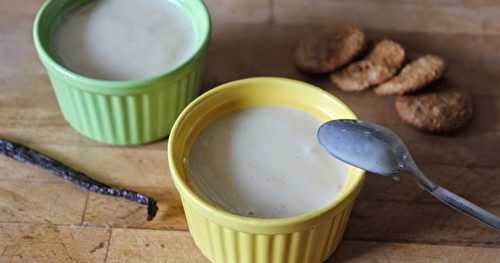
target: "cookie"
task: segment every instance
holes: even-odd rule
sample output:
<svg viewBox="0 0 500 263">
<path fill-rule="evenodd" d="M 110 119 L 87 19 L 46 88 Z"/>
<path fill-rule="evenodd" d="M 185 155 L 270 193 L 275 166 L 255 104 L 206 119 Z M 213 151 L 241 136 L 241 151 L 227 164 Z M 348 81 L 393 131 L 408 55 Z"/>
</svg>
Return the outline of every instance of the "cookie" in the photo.
<svg viewBox="0 0 500 263">
<path fill-rule="evenodd" d="M 367 57 L 367 59 L 376 63 L 385 65 L 389 67 L 399 69 L 404 61 L 405 57 L 405 51 L 401 45 L 394 41 L 388 39 L 384 39 L 376 44 L 373 49 Z"/>
<path fill-rule="evenodd" d="M 395 69 L 384 65 L 375 63 L 369 60 L 365 60 L 354 63 L 339 73 L 331 75 L 331 81 L 340 89 L 344 91 L 352 92 L 357 91 L 361 91 L 377 83 L 380 83 L 388 79 L 397 72 Z"/>
<path fill-rule="evenodd" d="M 402 120 L 406 123 L 418 129 L 431 132 L 440 133 L 450 132 L 458 129 L 464 126 L 471 119 L 473 112 L 473 103 L 471 97 L 464 93 L 456 90 L 451 90 L 439 90 L 435 92 L 425 93 L 417 95 L 412 95 L 400 96 L 396 99 L 395 106 L 397 112 Z"/>
<path fill-rule="evenodd" d="M 366 42 L 366 38 L 364 32 L 358 27 L 351 25 L 343 25 L 345 26 L 329 27 L 311 36 L 305 38 L 300 41 L 297 46 L 294 53 L 294 62 L 298 69 L 307 73 L 325 73 L 333 71 L 345 65 L 350 62 L 364 49 Z"/>
<path fill-rule="evenodd" d="M 340 89 L 346 91 L 360 91 L 368 88 L 374 85 L 382 83 L 392 77 L 400 68 L 405 58 L 405 50 L 397 43 L 390 40 L 383 40 L 378 43 L 370 53 L 364 60 L 353 63 L 339 73 L 335 73 L 331 75 L 331 81 Z"/>
<path fill-rule="evenodd" d="M 382 96 L 393 95 L 401 95 L 413 92 L 421 89 L 441 77 L 445 70 L 446 66 L 444 60 L 438 56 L 430 55 L 425 55 L 410 63 L 403 68 L 399 75 L 398 75 L 387 82 L 382 84 L 375 88 L 375 93 Z"/>
</svg>

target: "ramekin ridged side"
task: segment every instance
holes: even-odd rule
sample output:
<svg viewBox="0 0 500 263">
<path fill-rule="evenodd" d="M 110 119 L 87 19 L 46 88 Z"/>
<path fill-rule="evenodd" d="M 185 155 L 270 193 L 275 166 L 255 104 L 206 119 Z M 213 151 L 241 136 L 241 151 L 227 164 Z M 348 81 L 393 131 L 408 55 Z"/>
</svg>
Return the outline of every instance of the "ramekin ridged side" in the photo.
<svg viewBox="0 0 500 263">
<path fill-rule="evenodd" d="M 230 112 L 261 105 L 272 105 L 290 107 L 307 112 L 324 121 L 337 118 L 357 119 L 348 107 L 332 95 L 307 83 L 289 79 L 270 77 L 257 77 L 229 82 L 204 93 L 187 106 L 176 121 L 168 142 L 168 159 L 171 177 L 181 197 L 189 229 L 196 244 L 207 258 L 216 263 L 318 263 L 323 261 L 333 253 L 341 240 L 347 225 L 348 219 L 364 180 L 364 171 L 353 167 L 349 167 L 347 180 L 336 198 L 322 208 L 299 215 L 285 218 L 261 218 L 249 217 L 233 214 L 214 205 L 204 197 L 191 188 L 188 165 L 191 147 L 199 134 L 211 122 Z M 301 198 L 298 192 L 296 198 Z"/>
<path fill-rule="evenodd" d="M 196 244 L 202 252 L 211 262 L 224 263 L 305 263 L 316 263 L 324 261 L 331 256 L 339 244 L 345 231 L 353 203 L 349 204 L 341 210 L 319 222 L 300 231 L 266 234 L 247 232 L 234 229 L 218 223 L 198 212 L 189 201 L 183 200 L 183 205 L 187 219 L 189 229 Z"/>
<path fill-rule="evenodd" d="M 74 72 L 60 64 L 53 43 L 54 32 L 63 19 L 65 15 L 90 2 L 86 0 L 48 0 L 42 6 L 36 16 L 33 28 L 33 37 L 36 50 L 42 63 L 45 67 L 54 90 L 61 110 L 65 118 L 73 128 L 85 136 L 103 143 L 119 145 L 131 145 L 147 143 L 166 137 L 169 133 L 175 120 L 184 107 L 197 96 L 201 85 L 205 55 L 211 31 L 210 16 L 202 0 L 185 1 L 181 0 L 172 0 L 184 8 L 193 20 L 194 29 L 198 36 L 198 41 L 192 55 L 179 65 L 161 74 L 138 80 L 117 81 L 92 79 Z M 130 63 L 141 63 L 141 61 L 130 61 Z"/>
<path fill-rule="evenodd" d="M 49 71 L 49 77 L 56 94 L 59 106 L 65 118 L 73 128 L 82 134 L 97 141 L 110 144 L 125 145 L 141 144 L 157 140 L 168 135 L 176 118 L 185 106 L 197 96 L 201 85 L 202 71 L 202 61 L 194 61 L 193 66 L 174 79 L 166 79 L 139 89 L 139 92 L 113 93 L 101 93 L 81 88 L 56 73 Z"/>
</svg>

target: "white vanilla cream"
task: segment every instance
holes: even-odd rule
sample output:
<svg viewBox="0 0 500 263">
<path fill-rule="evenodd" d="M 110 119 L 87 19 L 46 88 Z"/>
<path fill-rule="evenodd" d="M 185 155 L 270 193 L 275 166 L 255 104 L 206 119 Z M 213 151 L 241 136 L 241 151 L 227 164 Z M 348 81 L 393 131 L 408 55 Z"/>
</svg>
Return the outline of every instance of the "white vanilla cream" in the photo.
<svg viewBox="0 0 500 263">
<path fill-rule="evenodd" d="M 61 62 L 72 71 L 91 78 L 110 80 L 123 80 L 142 79 L 163 73 L 177 66 L 188 58 L 194 51 L 197 38 L 194 29 L 192 21 L 187 13 L 179 5 L 167 0 L 100 0 L 91 3 L 66 16 L 56 32 L 55 37 L 55 51 Z"/>
<path fill-rule="evenodd" d="M 190 183 L 197 192 L 221 208 L 240 215 L 268 218 L 279 218 L 297 215 L 323 207 L 337 196 L 347 177 L 348 166 L 332 157 L 320 146 L 316 139 L 316 131 L 321 124 L 320 120 L 304 112 L 289 108 L 270 106 L 258 106 L 226 115 L 210 124 L 198 137 L 192 148 L 188 162 Z"/>
</svg>

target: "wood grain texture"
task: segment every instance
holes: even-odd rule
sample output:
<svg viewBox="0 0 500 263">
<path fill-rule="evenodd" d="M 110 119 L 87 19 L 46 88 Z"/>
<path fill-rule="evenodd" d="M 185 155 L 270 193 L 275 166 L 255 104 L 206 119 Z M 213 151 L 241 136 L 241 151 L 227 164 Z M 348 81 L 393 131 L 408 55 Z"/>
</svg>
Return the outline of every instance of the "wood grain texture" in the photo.
<svg viewBox="0 0 500 263">
<path fill-rule="evenodd" d="M 77 262 L 99 263 L 104 262 L 111 233 L 109 229 L 102 228 L 61 226 L 57 226 L 44 224 L 40 225 L 36 224 L 4 224 L 0 223 L 0 262 L 22 263 Z"/>
<path fill-rule="evenodd" d="M 61 224 L 79 224 L 83 215 L 87 193 L 72 185 L 65 183 L 24 182 L 14 181 L 0 181 L 0 222 L 31 222 Z"/>
<path fill-rule="evenodd" d="M 1 155 L 0 158 L 0 181 L 10 180 L 14 180 L 30 182 L 59 182 L 61 180 L 40 168 L 33 166 L 24 164 L 13 160 L 5 156 Z"/>
<path fill-rule="evenodd" d="M 491 36 L 483 36 L 482 39 L 481 57 L 480 55 L 482 65 L 486 72 L 494 76 L 499 76 L 500 70 L 500 52 L 497 50 L 500 45 L 500 35 L 493 35 Z"/>
<path fill-rule="evenodd" d="M 111 229 L 101 228 L 21 224 L 0 224 L 0 261 L 5 262 L 98 262 L 116 262 L 208 262 L 196 248 L 188 232 L 127 229 Z M 355 241 L 344 241 L 334 255 L 326 262 L 407 262 L 411 263 L 430 262 L 470 262 L 471 257 L 476 262 L 495 262 L 500 255 L 500 250 L 491 248 L 447 246 L 385 242 Z"/>
<path fill-rule="evenodd" d="M 490 206 L 496 206 L 500 207 L 500 192 L 494 187 L 490 187 L 491 185 L 495 186 L 500 184 L 499 169 L 486 168 L 480 167 L 461 167 L 453 165 L 422 165 L 422 170 L 437 183 L 442 185 L 450 190 L 471 200 L 481 205 Z M 414 178 L 408 175 L 400 175 L 398 181 L 393 179 L 372 174 L 367 175 L 364 188 L 359 198 L 360 202 L 380 201 L 408 203 L 415 204 L 440 204 L 435 198 L 420 189 L 417 185 Z"/>
<path fill-rule="evenodd" d="M 183 209 L 177 192 L 171 191 L 164 189 L 158 189 L 154 190 L 145 190 L 144 192 L 156 197 L 158 201 L 159 210 L 153 221 L 146 221 L 147 210 L 145 206 L 133 203 L 126 200 L 121 200 L 96 194 L 90 194 L 84 219 L 84 224 L 95 225 L 103 225 L 108 226 L 155 229 L 174 230 L 187 230 L 187 225 Z"/>
<path fill-rule="evenodd" d="M 391 30 L 419 32 L 460 33 L 483 34 L 492 35 L 500 33 L 499 19 L 500 9 L 497 1 L 491 0 L 425 0 L 421 1 L 413 0 L 362 0 L 358 1 L 340 0 L 323 1 L 319 0 L 260 0 L 256 1 L 234 0 L 230 1 L 224 0 L 205 0 L 216 24 L 223 23 L 260 23 L 275 22 L 279 24 L 293 24 L 297 25 L 306 24 L 355 23 L 368 28 L 383 30 Z"/>
<path fill-rule="evenodd" d="M 196 248 L 192 239 L 188 232 L 168 231 L 170 232 L 161 231 L 147 230 L 113 229 L 107 262 L 125 262 L 129 263 L 136 262 L 157 262 L 172 263 L 176 262 L 197 263 L 209 262 Z"/>
<path fill-rule="evenodd" d="M 271 0 L 259 0 L 245 1 L 237 0 L 239 1 L 231 0 L 206 0 L 204 1 L 208 8 L 212 17 L 212 22 L 216 25 L 221 25 L 224 23 L 267 23 L 271 21 Z"/>
<path fill-rule="evenodd" d="M 338 96 L 362 118 L 388 126 L 402 136 L 424 172 L 440 184 L 500 215 L 500 164 L 498 154 L 500 139 L 500 89 L 499 22 L 500 4 L 493 0 L 389 0 L 361 1 L 277 0 L 241 1 L 207 0 L 215 25 L 208 53 L 207 72 L 203 91 L 228 81 L 255 76 L 281 76 L 310 82 Z M 57 102 L 45 72 L 37 57 L 32 43 L 31 30 L 34 14 L 43 0 L 26 0 L 13 3 L 0 0 L 0 137 L 24 143 L 106 183 L 148 193 L 159 200 L 159 214 L 152 223 L 145 220 L 145 207 L 128 201 L 85 192 L 38 168 L 21 164 L 0 156 L 0 262 L 206 262 L 190 238 L 179 197 L 170 179 L 165 150 L 166 140 L 138 147 L 111 147 L 94 142 L 80 135 L 69 126 L 58 109 Z M 339 22 L 350 21 L 367 25 L 369 38 L 373 41 L 386 37 L 397 41 L 407 48 L 411 58 L 427 53 L 441 54 L 450 64 L 446 77 L 447 84 L 471 93 L 475 101 L 476 113 L 472 123 L 463 131 L 452 136 L 438 136 L 419 132 L 401 123 L 393 109 L 393 98 L 375 97 L 371 91 L 353 94 L 341 92 L 332 85 L 326 76 L 311 77 L 298 72 L 291 63 L 291 55 L 296 41 L 330 21 Z M 368 174 L 364 188 L 355 206 L 343 244 L 329 262 L 471 262 L 498 262 L 500 251 L 500 235 L 451 210 L 418 188 L 411 177 L 403 176 L 397 181 Z"/>
<path fill-rule="evenodd" d="M 479 12 L 476 8 L 464 8 L 459 5 L 434 5 L 422 3 L 415 1 L 411 2 L 373 1 L 323 1 L 315 0 L 311 1 L 299 0 L 276 0 L 274 7 L 275 22 L 279 24 L 321 24 L 344 23 L 354 23 L 367 28 L 376 29 L 392 29 L 403 31 L 436 32 L 469 33 L 477 33 L 482 31 L 482 23 L 483 19 Z"/>
<path fill-rule="evenodd" d="M 495 263 L 500 256 L 500 250 L 496 249 L 471 247 L 442 246 L 415 244 L 366 242 L 359 241 L 344 241 L 340 246 L 336 254 L 327 262 L 330 263 L 338 262 L 351 263 L 386 263 L 395 262 L 416 263 L 439 262 L 443 262 L 466 263 L 470 262 Z"/>
<path fill-rule="evenodd" d="M 357 203 L 350 218 L 349 225 L 344 239 L 351 240 L 365 240 L 391 242 L 422 243 L 469 246 L 500 247 L 500 239 L 497 231 L 492 230 L 457 212 L 439 203 L 433 204 L 408 203 L 400 202 L 376 201 L 366 201 L 364 200 Z M 496 214 L 500 213 L 500 207 L 488 206 L 482 206 Z"/>
<path fill-rule="evenodd" d="M 469 262 L 472 257 L 476 262 L 495 262 L 500 255 L 500 250 L 491 248 L 471 247 L 445 246 L 388 242 L 344 241 L 333 256 L 325 262 L 353 262 L 357 263 L 372 262 L 406 262 L 410 263 L 439 262 Z M 118 229 L 113 231 L 108 258 L 108 262 L 177 262 L 176 260 L 183 262 L 209 262 L 198 252 L 194 252 L 194 245 L 188 233 L 182 232 L 170 232 L 164 233 L 160 231 L 142 230 L 128 230 Z"/>
</svg>

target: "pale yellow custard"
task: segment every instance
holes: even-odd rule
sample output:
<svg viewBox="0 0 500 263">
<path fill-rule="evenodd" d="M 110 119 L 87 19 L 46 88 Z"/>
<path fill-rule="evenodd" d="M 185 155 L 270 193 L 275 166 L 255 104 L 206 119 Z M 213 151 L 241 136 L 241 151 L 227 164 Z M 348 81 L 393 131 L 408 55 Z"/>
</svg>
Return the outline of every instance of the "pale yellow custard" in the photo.
<svg viewBox="0 0 500 263">
<path fill-rule="evenodd" d="M 321 124 L 320 120 L 304 112 L 290 108 L 270 106 L 258 106 L 226 115 L 210 124 L 198 137 L 192 148 L 188 162 L 190 183 L 197 192 L 219 207 L 236 214 L 266 218 L 279 218 L 297 215 L 321 208 L 334 199 L 344 184 L 347 177 L 347 165 L 330 156 L 319 144 L 316 139 L 316 131 Z"/>
<path fill-rule="evenodd" d="M 187 12 L 175 2 L 166 0 L 101 0 L 92 2 L 73 13 L 67 15 L 55 34 L 55 50 L 61 63 L 76 73 L 92 78 L 108 80 L 125 80 L 142 79 L 167 72 L 185 61 L 194 52 L 197 38 L 194 29 L 192 21 Z"/>
</svg>

